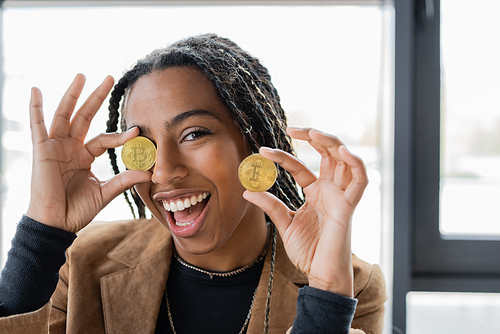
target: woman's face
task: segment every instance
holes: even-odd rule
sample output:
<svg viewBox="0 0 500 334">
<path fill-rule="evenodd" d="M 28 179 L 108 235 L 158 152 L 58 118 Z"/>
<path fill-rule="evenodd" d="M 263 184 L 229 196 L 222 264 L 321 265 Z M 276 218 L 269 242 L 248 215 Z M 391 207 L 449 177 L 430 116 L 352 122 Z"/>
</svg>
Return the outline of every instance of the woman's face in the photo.
<svg viewBox="0 0 500 334">
<path fill-rule="evenodd" d="M 136 185 L 136 190 L 157 220 L 170 230 L 174 238 L 183 251 L 193 254 L 206 254 L 226 244 L 225 252 L 238 245 L 238 239 L 248 239 L 259 222 L 264 220 L 264 215 L 261 210 L 243 199 L 242 194 L 244 190 L 238 179 L 237 173 L 239 164 L 250 152 L 248 142 L 227 108 L 220 100 L 212 84 L 201 71 L 194 67 L 173 67 L 141 77 L 132 87 L 127 98 L 124 112 L 127 127 L 138 126 L 142 135 L 153 141 L 158 149 L 156 163 L 150 171 L 153 173 L 151 183 Z"/>
</svg>

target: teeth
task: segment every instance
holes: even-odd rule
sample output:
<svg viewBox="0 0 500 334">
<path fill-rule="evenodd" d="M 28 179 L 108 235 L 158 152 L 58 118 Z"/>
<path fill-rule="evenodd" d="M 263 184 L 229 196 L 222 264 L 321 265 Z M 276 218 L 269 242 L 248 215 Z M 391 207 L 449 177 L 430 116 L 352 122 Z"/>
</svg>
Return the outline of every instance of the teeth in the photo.
<svg viewBox="0 0 500 334">
<path fill-rule="evenodd" d="M 175 225 L 176 224 L 178 226 L 182 227 L 187 226 L 193 223 L 193 221 L 182 223 L 180 223 L 176 221 Z"/>
<path fill-rule="evenodd" d="M 169 202 L 166 200 L 162 201 L 163 207 L 164 205 L 165 210 L 173 212 L 180 211 L 181 211 L 194 205 L 195 205 L 200 202 L 207 198 L 209 194 L 208 192 L 204 192 L 203 194 L 197 195 L 199 196 L 194 195 L 189 198 L 182 200 L 171 201 Z M 178 223 L 182 225 L 178 225 L 180 226 L 186 226 L 192 223 L 193 222 L 188 222 L 186 223 Z"/>
<path fill-rule="evenodd" d="M 170 208 L 172 212 L 176 212 L 178 210 L 177 207 L 176 203 L 174 202 L 170 202 Z"/>
</svg>

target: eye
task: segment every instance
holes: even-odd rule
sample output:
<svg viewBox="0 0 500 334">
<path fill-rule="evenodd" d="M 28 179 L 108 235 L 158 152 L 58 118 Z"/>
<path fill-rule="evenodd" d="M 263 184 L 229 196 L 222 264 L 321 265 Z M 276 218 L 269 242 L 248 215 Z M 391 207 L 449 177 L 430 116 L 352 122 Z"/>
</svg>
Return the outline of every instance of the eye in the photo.
<svg viewBox="0 0 500 334">
<path fill-rule="evenodd" d="M 210 129 L 202 128 L 195 128 L 191 130 L 186 131 L 189 132 L 183 137 L 182 142 L 187 141 L 191 141 L 199 139 L 207 135 L 211 134 L 211 130 Z"/>
</svg>

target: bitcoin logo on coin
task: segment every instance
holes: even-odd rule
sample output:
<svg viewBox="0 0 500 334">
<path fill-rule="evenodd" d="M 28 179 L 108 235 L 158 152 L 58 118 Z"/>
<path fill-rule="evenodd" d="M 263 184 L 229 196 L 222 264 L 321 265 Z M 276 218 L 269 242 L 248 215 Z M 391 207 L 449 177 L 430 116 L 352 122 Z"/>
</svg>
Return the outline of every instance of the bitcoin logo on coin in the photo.
<svg viewBox="0 0 500 334">
<path fill-rule="evenodd" d="M 122 160 L 126 167 L 131 170 L 148 170 L 154 165 L 156 158 L 156 149 L 153 143 L 148 139 L 142 136 L 138 136 L 126 142 L 123 146 L 121 154 Z"/>
<path fill-rule="evenodd" d="M 275 182 L 277 175 L 277 170 L 275 164 L 272 160 L 266 158 L 259 154 L 253 154 L 244 159 L 239 166 L 238 174 L 241 184 L 248 190 L 258 192 L 268 190 Z"/>
</svg>

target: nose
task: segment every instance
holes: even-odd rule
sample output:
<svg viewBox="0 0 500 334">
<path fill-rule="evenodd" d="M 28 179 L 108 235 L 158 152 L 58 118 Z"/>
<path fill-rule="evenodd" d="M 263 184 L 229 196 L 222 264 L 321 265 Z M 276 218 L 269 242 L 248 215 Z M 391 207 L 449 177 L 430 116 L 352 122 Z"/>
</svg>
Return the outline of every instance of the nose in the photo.
<svg viewBox="0 0 500 334">
<path fill-rule="evenodd" d="M 173 147 L 167 148 L 168 147 L 158 145 L 157 150 L 157 154 L 155 166 L 153 168 L 152 182 L 156 184 L 168 185 L 187 176 L 188 170 L 183 161 L 181 153 Z"/>
</svg>

